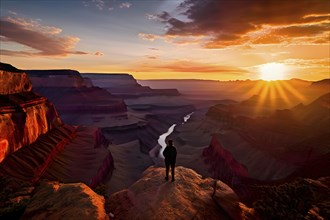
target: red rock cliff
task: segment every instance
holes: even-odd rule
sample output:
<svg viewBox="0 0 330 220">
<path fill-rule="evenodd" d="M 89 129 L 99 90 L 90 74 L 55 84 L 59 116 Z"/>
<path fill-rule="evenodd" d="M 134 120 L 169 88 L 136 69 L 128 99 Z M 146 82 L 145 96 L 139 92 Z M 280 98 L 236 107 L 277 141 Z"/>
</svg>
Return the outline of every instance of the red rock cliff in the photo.
<svg viewBox="0 0 330 220">
<path fill-rule="evenodd" d="M 25 73 L 9 65 L 3 64 L 1 62 L 0 69 L 0 83 L 2 80 L 0 94 L 0 162 L 7 156 L 21 148 L 34 142 L 40 135 L 61 124 L 60 120 L 54 107 L 46 98 L 38 95 L 31 91 L 32 86 L 29 79 Z"/>
</svg>

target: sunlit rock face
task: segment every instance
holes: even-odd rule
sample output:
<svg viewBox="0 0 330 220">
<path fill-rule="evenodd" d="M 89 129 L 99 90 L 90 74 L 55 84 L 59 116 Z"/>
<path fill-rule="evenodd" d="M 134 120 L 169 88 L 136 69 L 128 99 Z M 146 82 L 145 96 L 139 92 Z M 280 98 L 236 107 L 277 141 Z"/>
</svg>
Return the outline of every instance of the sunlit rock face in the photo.
<svg viewBox="0 0 330 220">
<path fill-rule="evenodd" d="M 93 191 L 83 183 L 78 183 L 64 184 L 56 182 L 43 182 L 36 190 L 21 219 L 79 219 L 102 220 L 108 219 L 107 215 L 104 208 L 104 198 Z"/>
<path fill-rule="evenodd" d="M 0 85 L 1 85 L 0 89 L 0 93 L 1 95 L 5 95 L 31 91 L 32 87 L 32 85 L 27 75 L 27 74 L 20 70 L 19 70 L 12 66 L 8 64 L 2 63 L 0 63 Z"/>
<path fill-rule="evenodd" d="M 106 178 L 110 178 L 114 167 L 112 155 L 108 149 L 109 141 L 105 139 L 99 129 L 87 127 L 74 127 L 67 125 L 63 125 L 52 129 L 45 134 L 40 136 L 35 142 L 25 147 L 6 158 L 0 165 L 0 175 L 5 175 L 14 177 L 18 179 L 28 181 L 33 183 L 37 182 L 41 179 L 56 180 L 63 182 L 82 182 L 88 185 L 92 188 L 104 182 Z"/>
<path fill-rule="evenodd" d="M 83 182 L 89 186 L 94 187 L 102 183 L 106 178 L 110 177 L 114 168 L 112 155 L 107 148 L 110 143 L 110 141 L 104 137 L 100 129 L 94 127 L 70 126 L 62 123 L 55 109 L 54 105 L 45 98 L 31 91 L 26 91 L 13 94 L 0 94 L 0 175 L 9 176 L 22 180 L 35 183 L 44 178 L 51 180 L 59 180 L 63 182 Z M 9 85 L 12 78 L 8 77 Z M 75 72 L 68 71 L 75 76 Z M 7 71 L 7 76 L 11 73 Z"/>
<path fill-rule="evenodd" d="M 33 143 L 40 135 L 61 124 L 61 122 L 53 105 L 45 98 L 36 94 L 31 91 L 32 86 L 30 81 L 26 74 L 9 65 L 1 63 L 0 67 L 2 69 L 0 74 L 3 81 L 1 85 L 3 85 L 0 96 L 0 162 L 8 155 L 16 151 L 22 147 Z M 17 71 L 15 72 L 9 72 L 11 71 Z"/>
<path fill-rule="evenodd" d="M 116 219 L 196 219 L 256 219 L 251 209 L 247 208 L 244 204 L 239 201 L 238 197 L 232 189 L 222 182 L 211 178 L 203 178 L 193 170 L 182 167 L 176 167 L 176 181 L 172 183 L 164 180 L 165 168 L 149 167 L 144 173 L 142 178 L 137 181 L 127 189 L 123 190 L 112 195 L 106 202 L 106 211 L 113 213 Z"/>
</svg>

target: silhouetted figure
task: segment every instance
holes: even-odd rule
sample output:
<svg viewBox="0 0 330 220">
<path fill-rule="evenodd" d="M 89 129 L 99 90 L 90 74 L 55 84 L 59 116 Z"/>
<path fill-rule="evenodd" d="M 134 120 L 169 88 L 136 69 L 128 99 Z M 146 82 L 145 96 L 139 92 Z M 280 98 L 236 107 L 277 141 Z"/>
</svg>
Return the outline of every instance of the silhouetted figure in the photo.
<svg viewBox="0 0 330 220">
<path fill-rule="evenodd" d="M 176 149 L 173 145 L 173 141 L 169 139 L 168 144 L 163 152 L 163 156 L 165 157 L 166 175 L 165 179 L 168 180 L 169 169 L 170 165 L 171 167 L 172 182 L 176 181 L 175 180 L 175 166 L 177 153 Z"/>
</svg>

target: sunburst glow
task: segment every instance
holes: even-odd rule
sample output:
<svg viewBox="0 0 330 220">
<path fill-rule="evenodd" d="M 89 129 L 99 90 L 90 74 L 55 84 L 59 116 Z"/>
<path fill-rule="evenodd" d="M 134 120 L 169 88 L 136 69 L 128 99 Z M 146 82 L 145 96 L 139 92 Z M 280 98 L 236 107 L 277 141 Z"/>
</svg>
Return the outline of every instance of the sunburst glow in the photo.
<svg viewBox="0 0 330 220">
<path fill-rule="evenodd" d="M 267 81 L 276 80 L 281 80 L 285 78 L 285 76 L 286 68 L 284 64 L 276 63 L 268 63 L 260 66 L 259 70 L 261 74 L 260 73 L 260 78 Z"/>
</svg>

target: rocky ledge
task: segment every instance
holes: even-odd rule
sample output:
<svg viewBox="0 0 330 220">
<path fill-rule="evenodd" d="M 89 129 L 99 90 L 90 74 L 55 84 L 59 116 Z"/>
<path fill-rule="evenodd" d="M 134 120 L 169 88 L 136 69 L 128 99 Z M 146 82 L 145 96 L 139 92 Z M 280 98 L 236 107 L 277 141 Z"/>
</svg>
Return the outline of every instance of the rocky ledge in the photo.
<svg viewBox="0 0 330 220">
<path fill-rule="evenodd" d="M 30 202 L 26 208 L 22 219 L 96 219 L 100 220 L 104 219 L 109 219 L 104 209 L 104 198 L 93 191 L 87 186 L 82 183 L 63 184 L 56 182 L 44 182 L 38 187 Z"/>
<path fill-rule="evenodd" d="M 201 175 L 190 169 L 181 166 L 176 168 L 176 181 L 172 183 L 164 180 L 165 168 L 150 167 L 144 172 L 143 177 L 127 189 L 123 190 L 112 195 L 106 202 L 106 211 L 113 213 L 116 219 L 209 219 L 256 219 L 253 210 L 240 203 L 238 197 L 232 189 L 222 182 L 211 178 L 207 178 L 203 179 Z"/>
</svg>

